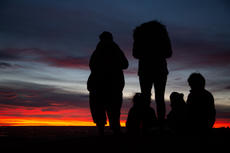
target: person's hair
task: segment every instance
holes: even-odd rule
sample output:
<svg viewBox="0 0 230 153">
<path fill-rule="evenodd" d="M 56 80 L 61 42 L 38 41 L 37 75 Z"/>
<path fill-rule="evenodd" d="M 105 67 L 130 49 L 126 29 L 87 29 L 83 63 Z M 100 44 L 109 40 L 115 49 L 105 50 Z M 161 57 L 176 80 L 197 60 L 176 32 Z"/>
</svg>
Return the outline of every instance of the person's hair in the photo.
<svg viewBox="0 0 230 153">
<path fill-rule="evenodd" d="M 135 93 L 135 95 L 133 97 L 133 101 L 134 105 L 137 105 L 146 106 L 150 105 L 151 101 L 150 102 L 146 96 L 143 95 L 145 94 L 139 93 Z"/>
<path fill-rule="evenodd" d="M 183 93 L 173 92 L 170 94 L 170 99 L 171 107 L 175 108 L 176 107 L 180 107 L 184 105 L 185 103 L 183 97 L 184 99 L 184 94 Z"/>
<path fill-rule="evenodd" d="M 99 37 L 101 39 L 99 40 L 103 40 L 112 41 L 113 39 L 113 37 L 111 33 L 106 31 L 105 31 L 101 33 Z"/>
<path fill-rule="evenodd" d="M 145 35 L 148 33 L 161 33 L 161 31 L 166 31 L 166 29 L 165 25 L 164 25 L 158 21 L 157 20 L 153 20 L 153 21 L 146 22 L 135 28 L 133 34 L 134 39 L 138 39 L 138 38 L 143 36 L 147 37 Z"/>
<path fill-rule="evenodd" d="M 193 73 L 189 76 L 188 81 L 189 85 L 193 88 L 200 88 L 198 89 L 203 88 L 205 87 L 205 78 L 199 73 Z"/>
<path fill-rule="evenodd" d="M 172 92 L 170 96 L 170 100 L 173 100 L 178 98 L 179 97 L 183 99 L 184 95 L 183 93 L 173 92 Z"/>
</svg>

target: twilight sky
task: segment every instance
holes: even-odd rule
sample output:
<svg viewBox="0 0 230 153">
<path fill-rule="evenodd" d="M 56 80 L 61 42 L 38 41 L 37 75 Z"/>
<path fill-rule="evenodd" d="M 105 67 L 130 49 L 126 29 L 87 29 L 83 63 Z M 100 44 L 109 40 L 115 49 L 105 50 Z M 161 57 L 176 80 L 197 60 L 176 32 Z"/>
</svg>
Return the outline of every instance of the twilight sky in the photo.
<svg viewBox="0 0 230 153">
<path fill-rule="evenodd" d="M 130 66 L 125 72 L 126 85 L 124 91 L 124 101 L 122 109 L 122 124 L 123 126 L 127 116 L 128 110 L 132 104 L 130 99 L 134 93 L 140 91 L 137 73 L 137 61 L 131 56 L 132 50 L 132 32 L 135 27 L 144 22 L 157 19 L 167 26 L 173 49 L 173 57 L 168 60 L 169 73 L 165 98 L 168 101 L 170 93 L 174 91 L 184 92 L 186 101 L 189 90 L 187 79 L 192 72 L 200 72 L 206 77 L 206 88 L 214 94 L 217 113 L 217 118 L 216 127 L 223 126 L 230 126 L 230 28 L 230 2 L 226 0 L 140 0 L 99 0 L 95 1 L 83 0 L 0 0 L 0 57 L 0 125 L 93 125 L 89 110 L 88 99 L 88 92 L 86 89 L 86 82 L 89 75 L 89 70 L 88 66 L 89 58 L 98 43 L 98 35 L 104 31 L 109 31 L 113 33 L 115 42 L 117 42 L 129 60 Z M 170 110 L 167 104 L 168 111 Z"/>
</svg>

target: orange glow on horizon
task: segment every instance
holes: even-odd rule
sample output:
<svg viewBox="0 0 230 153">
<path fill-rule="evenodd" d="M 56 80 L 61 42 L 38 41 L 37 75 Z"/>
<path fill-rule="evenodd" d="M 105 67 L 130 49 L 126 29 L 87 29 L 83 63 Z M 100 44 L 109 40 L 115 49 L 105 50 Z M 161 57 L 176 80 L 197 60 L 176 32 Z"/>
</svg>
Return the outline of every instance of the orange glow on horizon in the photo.
<svg viewBox="0 0 230 153">
<path fill-rule="evenodd" d="M 8 119 L 0 119 L 0 126 L 95 126 L 95 124 L 93 122 L 89 121 L 83 121 L 67 119 L 68 120 L 62 119 L 50 119 L 32 118 L 10 118 Z"/>
<path fill-rule="evenodd" d="M 96 124 L 91 121 L 85 121 L 70 119 L 52 119 L 30 118 L 0 118 L 0 126 L 96 126 Z M 121 126 L 124 127 L 125 125 L 125 121 L 121 121 Z M 108 126 L 109 124 L 105 125 Z"/>
<path fill-rule="evenodd" d="M 62 119 L 42 118 L 0 118 L 0 126 L 96 126 L 96 124 L 91 121 L 83 120 L 66 119 Z M 230 127 L 230 122 L 228 121 L 216 121 L 214 128 L 229 127 Z M 125 127 L 126 121 L 124 120 L 121 121 L 121 126 L 124 127 Z M 109 124 L 105 125 L 108 126 Z"/>
<path fill-rule="evenodd" d="M 224 128 L 230 127 L 230 121 L 216 121 L 214 125 L 214 128 L 219 128 L 226 127 Z"/>
</svg>

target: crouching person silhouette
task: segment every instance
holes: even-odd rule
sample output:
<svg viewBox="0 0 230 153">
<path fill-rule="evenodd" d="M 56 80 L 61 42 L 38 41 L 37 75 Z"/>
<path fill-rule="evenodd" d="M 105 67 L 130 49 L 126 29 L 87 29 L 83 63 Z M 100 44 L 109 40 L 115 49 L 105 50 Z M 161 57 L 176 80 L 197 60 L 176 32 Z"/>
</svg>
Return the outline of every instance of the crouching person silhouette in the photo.
<svg viewBox="0 0 230 153">
<path fill-rule="evenodd" d="M 128 134 L 133 135 L 137 135 L 148 134 L 155 125 L 156 127 L 156 117 L 154 109 L 151 106 L 150 108 L 150 103 L 149 98 L 147 98 L 141 93 L 136 93 L 134 97 L 133 98 L 133 106 L 130 110 L 128 114 L 127 123 L 126 121 L 126 126 Z"/>
<path fill-rule="evenodd" d="M 96 49 L 91 56 L 89 65 L 91 72 L 87 82 L 87 87 L 89 94 L 90 108 L 93 120 L 98 128 L 100 134 L 103 135 L 104 133 L 104 127 L 106 123 L 106 113 L 110 121 L 109 122 L 110 126 L 115 135 L 120 132 L 120 111 L 122 104 L 122 93 L 124 86 L 125 82 L 124 80 L 123 69 L 126 69 L 128 66 L 128 62 L 124 54 L 117 44 L 113 40 L 113 35 L 109 32 L 103 32 L 99 37 L 101 41 L 97 45 Z"/>
<path fill-rule="evenodd" d="M 157 21 L 151 21 L 138 26 L 134 31 L 133 36 L 134 40 L 133 47 L 133 54 L 134 58 L 138 59 L 139 61 L 138 73 L 141 91 L 146 97 L 151 98 L 151 93 L 152 87 L 154 84 L 155 94 L 155 98 L 157 109 L 157 117 L 160 122 L 165 119 L 165 112 L 166 112 L 164 96 L 165 92 L 165 87 L 166 85 L 168 72 L 166 58 L 171 57 L 172 53 L 171 45 L 167 30 L 164 25 L 163 25 Z"/>
<path fill-rule="evenodd" d="M 170 96 L 170 100 L 171 110 L 167 116 L 167 122 L 170 129 L 171 129 L 178 134 L 185 132 L 185 131 L 187 127 L 187 108 L 186 104 L 184 100 L 184 94 L 176 92 L 172 92 Z"/>
<path fill-rule="evenodd" d="M 192 73 L 189 77 L 188 79 L 188 83 L 190 87 L 191 88 L 190 93 L 188 96 L 187 102 L 188 114 L 188 119 L 190 128 L 195 129 L 206 130 L 212 128 L 215 122 L 216 110 L 215 111 L 214 99 L 213 95 L 208 91 L 205 88 L 205 78 L 199 73 Z"/>
</svg>

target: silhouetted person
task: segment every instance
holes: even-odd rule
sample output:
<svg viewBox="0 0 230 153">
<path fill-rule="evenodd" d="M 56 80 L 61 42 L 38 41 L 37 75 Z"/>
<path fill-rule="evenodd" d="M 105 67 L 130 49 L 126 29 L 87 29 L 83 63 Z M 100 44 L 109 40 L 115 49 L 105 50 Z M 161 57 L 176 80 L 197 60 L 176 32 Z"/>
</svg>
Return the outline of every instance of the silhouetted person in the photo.
<svg viewBox="0 0 230 153">
<path fill-rule="evenodd" d="M 176 92 L 172 92 L 170 96 L 170 100 L 171 110 L 167 116 L 167 120 L 169 128 L 170 128 L 176 132 L 180 132 L 184 131 L 184 130 L 187 126 L 187 108 L 186 104 L 184 100 L 184 95 L 181 93 Z"/>
<path fill-rule="evenodd" d="M 137 92 L 133 98 L 133 106 L 130 110 L 128 114 L 128 116 L 126 124 L 127 132 L 130 134 L 139 135 L 148 133 L 156 124 L 156 117 L 154 109 L 151 106 L 150 108 L 150 103 L 149 98 L 147 98 L 142 94 Z"/>
<path fill-rule="evenodd" d="M 202 130 L 209 129 L 207 128 L 212 128 L 215 122 L 216 110 L 215 111 L 214 99 L 213 95 L 208 91 L 205 88 L 205 78 L 199 73 L 193 73 L 189 76 L 188 81 L 189 85 L 191 89 L 187 99 L 188 115 L 188 119 L 190 128 L 196 129 L 198 128 Z"/>
<path fill-rule="evenodd" d="M 120 133 L 120 111 L 122 103 L 122 92 L 125 84 L 124 80 L 123 69 L 126 69 L 128 66 L 128 62 L 124 54 L 117 44 L 113 40 L 112 34 L 109 32 L 103 32 L 99 37 L 100 41 L 97 46 L 90 59 L 89 68 L 90 66 L 91 73 L 88 79 L 87 86 L 90 93 L 90 108 L 93 119 L 97 126 L 101 135 L 104 133 L 104 127 L 106 123 L 106 113 L 108 117 L 111 129 L 116 133 Z"/>
<path fill-rule="evenodd" d="M 157 21 L 152 21 L 145 23 L 135 28 L 133 36 L 134 40 L 133 49 L 133 56 L 139 60 L 139 66 L 138 73 L 141 91 L 143 94 L 151 99 L 151 93 L 152 87 L 154 84 L 155 94 L 155 98 L 157 109 L 158 120 L 164 120 L 165 116 L 165 106 L 164 95 L 168 72 L 166 58 L 171 57 L 172 53 L 171 45 L 170 41 L 166 27 Z"/>
</svg>

